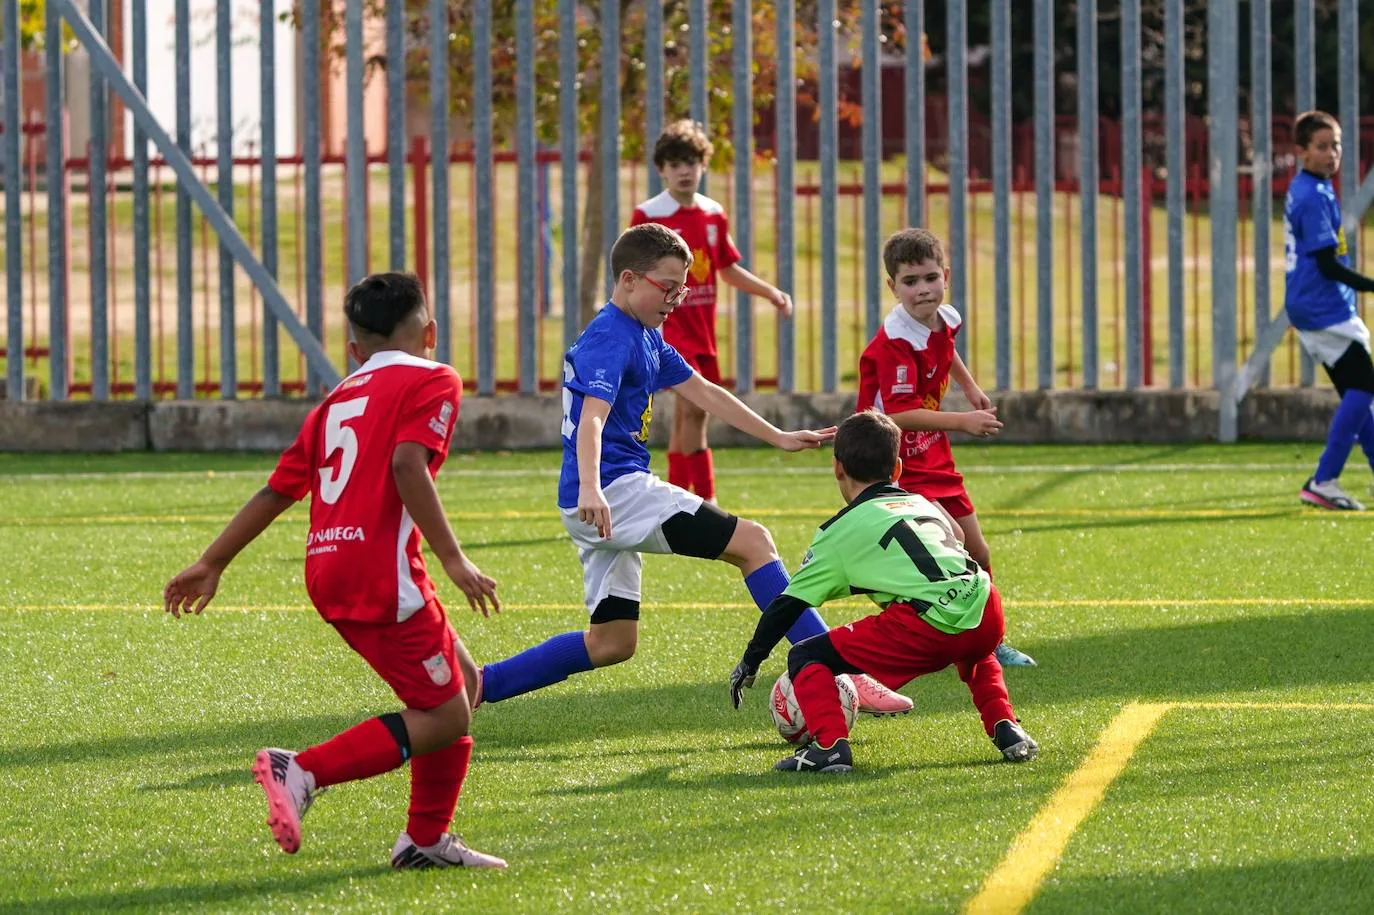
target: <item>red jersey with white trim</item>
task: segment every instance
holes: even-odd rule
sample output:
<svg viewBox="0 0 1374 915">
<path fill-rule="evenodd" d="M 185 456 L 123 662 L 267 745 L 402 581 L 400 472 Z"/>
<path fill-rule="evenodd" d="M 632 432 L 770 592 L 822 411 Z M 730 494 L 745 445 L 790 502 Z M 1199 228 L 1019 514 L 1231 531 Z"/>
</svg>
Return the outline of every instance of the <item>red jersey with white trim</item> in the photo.
<svg viewBox="0 0 1374 915">
<path fill-rule="evenodd" d="M 951 305 L 943 304 L 938 308 L 939 327 L 933 330 L 913 319 L 900 304 L 894 308 L 860 358 L 857 410 L 876 409 L 889 415 L 916 409 L 939 410 L 947 387 L 954 356 L 954 338 L 963 320 Z M 949 438 L 943 430 L 903 430 L 901 448 L 902 470 L 899 486 L 930 499 L 964 495 L 963 478 L 955 468 Z"/>
<path fill-rule="evenodd" d="M 313 604 L 325 619 L 389 623 L 404 621 L 436 597 L 420 549 L 421 536 L 399 496 L 391 468 L 393 451 L 400 442 L 416 442 L 430 450 L 429 473 L 434 477 L 447 456 L 460 407 L 461 381 L 453 367 L 389 349 L 378 353 L 336 387 L 307 417 L 294 443 L 284 452 L 267 484 L 279 494 L 297 500 L 312 496 L 305 568 L 306 587 Z"/>
<path fill-rule="evenodd" d="M 715 323 L 717 303 L 716 273 L 741 261 L 741 255 L 730 236 L 726 214 L 720 203 L 696 193 L 692 206 L 683 207 L 665 191 L 635 208 L 630 226 L 653 222 L 664 225 L 678 233 L 692 251 L 693 261 L 687 279 L 688 293 L 684 301 L 675 308 L 662 327 L 664 339 L 689 360 L 697 355 L 717 355 Z"/>
</svg>

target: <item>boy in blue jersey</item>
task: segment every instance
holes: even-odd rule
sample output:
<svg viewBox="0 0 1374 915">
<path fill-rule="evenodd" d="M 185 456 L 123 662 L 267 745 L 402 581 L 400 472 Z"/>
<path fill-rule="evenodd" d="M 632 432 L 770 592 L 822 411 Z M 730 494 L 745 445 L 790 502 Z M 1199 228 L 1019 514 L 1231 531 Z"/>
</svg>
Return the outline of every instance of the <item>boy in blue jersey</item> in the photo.
<svg viewBox="0 0 1374 915">
<path fill-rule="evenodd" d="M 572 674 L 625 661 L 635 653 L 640 609 L 642 551 L 724 560 L 739 569 L 760 611 L 785 589 L 790 580 L 765 526 L 726 513 L 695 494 L 661 480 L 649 472 L 648 433 L 655 391 L 666 389 L 762 441 L 791 452 L 814 448 L 831 440 L 835 428 L 782 432 L 721 387 L 702 378 L 662 336 L 659 328 L 684 296 L 692 254 L 679 235 L 663 225 L 648 223 L 622 233 L 611 251 L 611 268 L 616 280 L 613 296 L 567 351 L 564 366 L 563 462 L 558 497 L 563 523 L 581 554 L 589 629 L 564 633 L 515 656 L 483 667 L 473 704 L 495 702 L 566 680 Z M 911 701 L 868 678 L 855 678 L 861 709 L 875 715 L 910 711 Z M 788 635 L 794 642 L 827 631 L 814 609 L 801 616 Z"/>
<path fill-rule="evenodd" d="M 1374 365 L 1370 352 L 1370 332 L 1356 311 L 1356 292 L 1374 292 L 1374 280 L 1350 269 L 1339 204 L 1330 180 L 1341 164 L 1341 129 L 1334 117 L 1318 110 L 1300 114 L 1295 124 L 1295 143 L 1302 168 L 1290 184 L 1285 205 L 1286 311 L 1305 349 L 1323 365 L 1342 398 L 1331 423 L 1326 446 L 1315 472 L 1299 492 L 1302 501 L 1331 510 L 1363 510 L 1364 506 L 1340 487 L 1338 479 L 1356 439 L 1374 468 Z"/>
</svg>

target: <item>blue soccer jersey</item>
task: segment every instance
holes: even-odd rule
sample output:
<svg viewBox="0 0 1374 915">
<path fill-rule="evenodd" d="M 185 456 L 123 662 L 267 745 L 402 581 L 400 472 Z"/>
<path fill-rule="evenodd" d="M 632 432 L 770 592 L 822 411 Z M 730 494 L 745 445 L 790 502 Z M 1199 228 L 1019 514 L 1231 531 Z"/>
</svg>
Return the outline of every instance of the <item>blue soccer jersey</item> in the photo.
<svg viewBox="0 0 1374 915">
<path fill-rule="evenodd" d="M 585 397 L 592 396 L 612 404 L 602 435 L 600 474 L 603 488 L 622 475 L 649 471 L 649 453 L 646 447 L 654 392 L 688 381 L 694 371 L 673 347 L 664 341 L 661 332 L 644 326 L 610 302 L 591 321 L 565 355 L 563 385 L 563 458 L 558 497 L 559 508 L 576 508 L 580 489 L 575 439 Z"/>
<path fill-rule="evenodd" d="M 1345 284 L 1322 276 L 1313 253 L 1335 246 L 1338 263 L 1349 265 L 1345 235 L 1341 225 L 1341 211 L 1331 181 L 1302 169 L 1290 182 L 1285 205 L 1286 307 L 1291 323 L 1300 330 L 1318 330 L 1341 323 L 1357 315 L 1355 290 Z"/>
</svg>

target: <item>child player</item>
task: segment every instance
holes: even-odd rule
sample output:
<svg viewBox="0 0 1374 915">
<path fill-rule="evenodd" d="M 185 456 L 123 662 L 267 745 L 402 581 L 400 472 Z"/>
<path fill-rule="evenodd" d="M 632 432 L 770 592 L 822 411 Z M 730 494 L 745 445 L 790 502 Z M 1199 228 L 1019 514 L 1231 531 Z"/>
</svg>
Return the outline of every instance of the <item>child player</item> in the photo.
<svg viewBox="0 0 1374 915">
<path fill-rule="evenodd" d="M 495 584 L 465 556 L 446 517 L 433 480 L 448 454 L 459 409 L 461 382 L 453 368 L 428 360 L 437 335 L 418 280 L 412 275 L 386 273 L 365 278 L 347 293 L 344 308 L 351 332 L 350 353 L 362 365 L 315 407 L 264 487 L 249 500 L 199 559 L 164 587 L 165 608 L 176 617 L 206 608 L 227 565 L 293 503 L 311 495 L 305 569 L 306 588 L 316 609 L 394 690 L 405 709 L 375 717 L 302 752 L 260 749 L 251 770 L 267 796 L 270 830 L 284 852 L 295 853 L 301 842 L 301 821 L 320 789 L 378 775 L 410 762 L 411 786 L 407 825 L 392 849 L 393 868 L 470 867 L 505 868 L 504 860 L 469 848 L 448 830 L 472 752 L 463 668 L 475 668 L 440 605 L 420 550 L 420 534 L 474 610 L 500 609 Z"/>
<path fill-rule="evenodd" d="M 989 548 L 960 473 L 956 470 L 947 433 L 948 429 L 982 437 L 994 436 L 1002 426 L 989 398 L 979 387 L 955 350 L 954 339 L 963 319 L 952 305 L 942 304 L 949 275 L 940 240 L 926 229 L 910 228 L 894 233 L 883 245 L 883 260 L 897 303 L 860 358 L 857 410 L 875 409 L 890 416 L 902 431 L 900 486 L 943 506 L 960 523 L 968 552 L 981 568 L 990 572 Z M 941 412 L 941 402 L 952 376 L 974 409 L 968 412 Z M 1034 659 L 1004 643 L 997 648 L 997 659 L 1005 666 L 1035 666 Z"/>
<path fill-rule="evenodd" d="M 1341 399 L 1329 428 L 1327 443 L 1316 469 L 1300 491 L 1301 501 L 1332 510 L 1363 510 L 1364 506 L 1340 487 L 1338 479 L 1356 439 L 1374 469 L 1374 365 L 1370 351 L 1370 332 L 1356 311 L 1356 292 L 1374 292 L 1374 280 L 1351 269 L 1340 209 L 1331 180 L 1340 167 L 1342 130 L 1335 119 L 1322 111 L 1309 111 L 1298 116 L 1294 131 L 1301 171 L 1290 182 L 1285 207 L 1286 290 L 1284 307 L 1306 351 L 1323 364 Z"/>
<path fill-rule="evenodd" d="M 796 700 L 814 740 L 774 766 L 781 771 L 843 772 L 853 768 L 846 723 L 833 677 L 839 674 L 869 674 L 894 690 L 919 676 L 953 665 L 970 691 L 986 731 L 1008 762 L 1034 759 L 1039 746 L 1017 723 L 994 651 L 1005 629 L 1000 598 L 988 575 L 960 545 L 958 523 L 936 503 L 892 485 L 902 471 L 898 450 L 903 433 L 888 416 L 870 410 L 852 415 L 840 425 L 834 443 L 834 475 L 847 506 L 819 528 L 797 575 L 765 611 L 743 656 L 731 676 L 731 702 L 739 708 L 743 687 L 752 686 L 759 668 L 783 634 L 810 607 L 855 594 L 866 594 L 882 609 L 877 613 L 794 645 L 787 658 Z"/>
<path fill-rule="evenodd" d="M 766 298 L 784 316 L 790 316 L 793 307 L 790 296 L 740 266 L 741 255 L 730 237 L 727 216 L 719 203 L 697 192 L 714 148 L 701 125 L 688 119 L 670 123 L 655 143 L 654 162 L 666 190 L 635 208 L 631 224 L 658 223 L 673 229 L 684 239 L 692 253 L 686 296 L 663 324 L 663 336 L 706 381 L 721 384 L 715 324 L 717 304 L 717 277 L 744 292 Z M 715 501 L 713 458 L 707 442 L 707 414 L 685 397 L 676 397 L 668 448 L 668 483 Z"/>
<path fill-rule="evenodd" d="M 483 667 L 478 702 L 496 702 L 559 682 L 573 674 L 626 661 L 636 651 L 641 592 L 641 552 L 662 553 L 724 561 L 738 568 L 758 608 L 764 608 L 787 586 L 788 578 L 766 527 L 724 512 L 698 495 L 661 480 L 649 472 L 648 434 L 654 392 L 666 389 L 756 438 L 789 452 L 815 448 L 831 439 L 834 430 L 781 432 L 724 389 L 701 377 L 663 338 L 658 328 L 687 293 L 687 272 L 694 257 L 681 237 L 663 225 L 647 224 L 626 230 L 615 243 L 610 258 L 615 281 L 613 296 L 567 351 L 564 366 L 563 462 L 557 499 L 563 522 L 581 555 L 589 628 L 558 635 L 515 656 Z M 909 712 L 911 701 L 866 678 L 855 678 L 861 710 L 874 714 Z M 795 641 L 826 631 L 813 610 L 800 615 L 789 636 Z"/>
</svg>

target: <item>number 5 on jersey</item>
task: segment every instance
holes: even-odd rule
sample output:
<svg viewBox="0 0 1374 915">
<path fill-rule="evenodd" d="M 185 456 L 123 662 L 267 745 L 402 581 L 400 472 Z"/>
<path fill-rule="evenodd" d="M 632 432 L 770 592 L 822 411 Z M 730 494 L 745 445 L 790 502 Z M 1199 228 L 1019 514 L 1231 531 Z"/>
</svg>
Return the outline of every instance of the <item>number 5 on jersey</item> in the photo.
<svg viewBox="0 0 1374 915">
<path fill-rule="evenodd" d="M 335 504 L 340 497 L 352 473 L 358 453 L 358 439 L 354 430 L 343 423 L 360 417 L 364 413 L 369 397 L 365 396 L 351 400 L 338 402 L 332 405 L 327 413 L 325 427 L 325 449 L 323 461 L 328 461 L 336 450 L 343 451 L 337 470 L 328 466 L 321 466 L 318 472 L 320 477 L 319 497 L 327 504 Z"/>
</svg>

